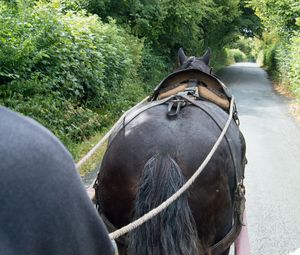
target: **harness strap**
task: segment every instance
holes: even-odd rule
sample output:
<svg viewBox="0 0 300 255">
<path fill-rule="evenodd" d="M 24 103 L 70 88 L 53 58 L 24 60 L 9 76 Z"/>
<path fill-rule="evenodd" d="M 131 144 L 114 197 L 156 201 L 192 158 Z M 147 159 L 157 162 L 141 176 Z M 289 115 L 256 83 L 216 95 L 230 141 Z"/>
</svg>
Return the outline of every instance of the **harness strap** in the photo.
<svg viewBox="0 0 300 255">
<path fill-rule="evenodd" d="M 225 251 L 225 250 L 229 248 L 236 239 L 240 233 L 242 226 L 241 222 L 239 221 L 241 220 L 238 212 L 235 209 L 234 218 L 234 223 L 231 229 L 224 238 L 219 241 L 219 242 L 208 248 L 206 252 L 205 251 L 205 255 L 218 255 Z M 106 218 L 106 216 L 102 213 L 100 213 L 101 217 L 107 228 L 109 232 L 113 232 L 114 231 L 118 229 Z M 125 236 L 119 236 L 115 241 L 125 246 L 128 245 L 128 238 Z"/>
<path fill-rule="evenodd" d="M 143 112 L 149 109 L 158 105 L 161 105 L 165 103 L 174 97 L 172 96 L 169 97 L 162 100 L 149 102 L 149 103 L 145 105 L 141 105 L 140 109 L 135 107 L 127 113 L 120 122 L 115 128 L 111 134 L 109 142 L 110 144 L 121 129 L 122 129 L 135 118 Z M 104 214 L 101 209 L 101 205 L 100 205 L 98 197 L 98 193 L 97 191 L 99 186 L 98 179 L 97 177 L 94 183 L 93 187 L 95 190 L 95 201 L 96 207 L 99 213 L 109 232 L 113 232 L 118 229 L 108 220 L 108 219 Z M 119 236 L 115 241 L 120 244 L 125 246 L 128 244 L 128 240 L 126 236 Z M 100 172 L 98 172 L 99 176 Z"/>
<path fill-rule="evenodd" d="M 236 218 L 234 221 L 234 223 L 231 229 L 228 233 L 224 238 L 214 245 L 208 248 L 208 249 L 205 253 L 205 255 L 218 255 L 220 254 L 230 247 L 231 245 L 236 239 L 240 233 L 242 226 L 238 221 Z"/>
<path fill-rule="evenodd" d="M 156 106 L 161 105 L 165 103 L 174 97 L 175 96 L 171 96 L 169 97 L 162 99 L 164 100 L 154 101 L 149 102 L 145 105 L 141 105 L 140 108 L 134 108 L 127 113 L 123 118 L 123 119 L 115 129 L 112 133 L 109 140 L 109 144 L 111 144 L 113 140 L 120 130 L 122 129 L 135 118 L 142 113 L 147 110 Z"/>
<path fill-rule="evenodd" d="M 225 121 L 218 116 L 218 114 L 215 114 L 213 109 L 214 105 L 208 102 L 203 101 L 202 100 L 200 105 L 200 101 L 190 97 L 186 95 L 182 95 L 180 96 L 193 105 L 199 108 L 208 114 L 211 118 L 217 125 L 220 129 L 221 130 L 224 125 L 226 121 Z M 241 165 L 239 161 L 233 156 L 233 152 L 238 150 L 238 149 L 234 143 L 233 140 L 228 138 L 228 134 L 230 131 L 229 129 L 224 137 L 230 149 L 231 156 L 234 163 L 236 180 L 236 184 L 240 183 L 244 176 L 242 171 L 238 170 L 241 169 Z M 231 134 L 232 137 L 235 134 Z M 240 137 L 237 138 L 240 139 Z M 238 136 L 240 135 L 239 133 Z"/>
<path fill-rule="evenodd" d="M 238 236 L 241 230 L 243 223 L 243 215 L 245 204 L 243 180 L 243 174 L 239 170 L 242 166 L 232 157 L 235 168 L 235 174 L 237 187 L 236 189 L 234 203 L 234 214 L 233 218 L 234 222 L 231 229 L 228 233 L 224 238 L 214 245 L 208 248 L 205 255 L 218 255 L 225 250 L 231 246 L 231 245 Z M 150 104 L 143 106 L 139 109 L 137 111 L 131 112 L 123 118 L 123 125 L 119 127 L 116 133 L 127 125 L 131 121 L 140 114 L 148 109 L 153 107 L 159 105 L 163 104 L 176 97 L 178 97 L 178 95 L 174 95 L 159 101 L 152 101 Z M 194 98 L 192 99 L 186 95 L 180 95 L 184 99 L 193 105 L 199 108 L 207 113 L 214 120 L 221 130 L 224 123 L 218 116 L 211 111 L 210 103 L 206 104 L 199 104 Z M 101 216 L 109 231 L 113 231 L 117 228 L 108 220 L 101 211 Z M 121 244 L 124 245 L 128 244 L 128 239 L 125 237 L 119 237 L 116 241 Z M 232 141 L 225 137 L 230 148 L 230 150 L 234 150 Z M 98 185 L 99 184 L 95 182 L 94 187 L 97 191 Z M 100 210 L 99 200 L 97 198 L 97 202 Z"/>
<path fill-rule="evenodd" d="M 243 215 L 245 207 L 245 190 L 243 185 L 244 173 L 243 169 L 244 165 L 243 163 L 241 164 L 237 161 L 233 155 L 233 152 L 238 150 L 236 149 L 233 140 L 228 138 L 228 134 L 229 130 L 227 130 L 227 135 L 225 135 L 226 142 L 227 142 L 230 149 L 232 159 L 234 163 L 235 171 L 236 185 L 237 185 L 235 193 L 234 202 L 234 215 L 233 217 L 234 223 L 231 229 L 225 237 L 217 243 L 207 249 L 206 255 L 218 255 L 230 247 L 231 245 L 238 236 L 241 230 L 243 223 Z M 197 100 L 186 95 L 182 95 L 180 96 L 193 105 L 199 108 L 204 111 L 214 120 L 221 130 L 224 125 L 223 121 L 218 115 L 214 113 L 211 108 L 211 104 L 202 101 L 201 104 Z"/>
<path fill-rule="evenodd" d="M 100 214 L 100 215 L 103 221 L 106 226 L 109 233 L 116 231 L 117 229 L 107 218 L 101 211 Z M 114 240 L 116 241 L 116 242 L 121 244 L 125 246 L 128 245 L 128 240 L 127 236 L 123 235 L 124 236 L 121 236 Z"/>
</svg>

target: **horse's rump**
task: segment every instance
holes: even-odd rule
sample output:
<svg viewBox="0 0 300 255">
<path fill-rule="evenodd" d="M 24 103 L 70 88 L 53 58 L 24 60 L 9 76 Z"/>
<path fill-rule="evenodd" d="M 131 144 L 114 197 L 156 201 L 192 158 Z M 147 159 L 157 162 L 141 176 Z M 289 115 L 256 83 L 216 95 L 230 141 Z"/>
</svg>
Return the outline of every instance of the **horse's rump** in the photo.
<svg viewBox="0 0 300 255">
<path fill-rule="evenodd" d="M 177 117 L 171 119 L 167 115 L 167 104 L 156 105 L 142 112 L 133 118 L 125 125 L 118 128 L 118 132 L 112 137 L 103 161 L 99 175 L 99 185 L 98 196 L 100 200 L 102 211 L 116 227 L 121 227 L 132 221 L 133 215 L 133 207 L 140 179 L 143 173 L 144 166 L 149 159 L 158 153 L 170 155 L 181 168 L 183 176 L 188 179 L 200 165 L 214 144 L 220 134 L 222 127 L 219 123 L 225 123 L 228 117 L 227 113 L 218 107 L 208 102 L 201 102 L 207 109 L 208 113 L 193 105 L 189 105 L 181 109 Z M 240 143 L 240 134 L 236 124 L 232 121 L 226 137 L 204 171 L 189 190 L 189 202 L 197 227 L 198 236 L 204 247 L 208 247 L 222 239 L 231 228 L 233 211 L 234 190 L 236 185 L 235 176 L 235 162 L 240 162 L 242 155 Z M 229 142 L 237 145 L 234 149 L 230 148 Z M 216 116 L 220 120 L 215 120 L 212 116 Z"/>
<path fill-rule="evenodd" d="M 161 203 L 181 186 L 183 182 L 191 177 L 205 159 L 217 140 L 228 118 L 228 103 L 231 99 L 222 83 L 211 75 L 211 69 L 208 65 L 210 50 L 201 57 L 186 57 L 182 49 L 178 53 L 182 71 L 169 76 L 157 87 L 149 102 L 135 108 L 125 116 L 122 122 L 113 132 L 98 175 L 96 190 L 96 194 L 100 211 L 116 228 L 122 227 L 133 221 L 133 217 L 139 217 Z M 140 255 L 153 254 L 157 255 L 168 254 L 176 255 L 203 254 L 202 249 L 207 254 L 228 254 L 228 248 L 239 231 L 241 224 L 236 218 L 241 215 L 244 201 L 242 185 L 245 151 L 245 143 L 237 125 L 233 116 L 225 136 L 211 159 L 191 187 L 172 205 L 154 219 L 143 225 L 129 235 L 129 239 L 136 238 L 137 240 L 129 241 L 131 255 Z M 127 241 L 121 245 L 121 254 L 127 254 Z M 199 93 L 199 86 L 207 89 L 210 93 L 203 94 Z M 177 233 L 187 226 L 188 230 L 183 236 Z M 197 246 L 202 248 L 195 251 L 194 239 L 197 239 Z M 168 98 L 175 90 L 177 94 Z M 147 242 L 152 245 L 144 249 Z M 160 229 L 158 235 L 156 229 Z"/>
</svg>

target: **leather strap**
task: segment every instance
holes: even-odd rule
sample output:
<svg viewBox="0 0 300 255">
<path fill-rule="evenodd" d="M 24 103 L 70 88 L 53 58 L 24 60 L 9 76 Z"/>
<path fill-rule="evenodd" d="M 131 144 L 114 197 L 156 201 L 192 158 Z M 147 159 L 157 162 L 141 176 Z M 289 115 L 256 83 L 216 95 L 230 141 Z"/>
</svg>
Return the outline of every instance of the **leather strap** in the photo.
<svg viewBox="0 0 300 255">
<path fill-rule="evenodd" d="M 141 107 L 139 108 L 133 108 L 125 117 L 124 115 L 123 121 L 119 124 L 121 125 L 117 126 L 111 135 L 109 139 L 109 143 L 108 147 L 111 144 L 117 134 L 129 123 L 135 118 L 139 115 L 145 111 L 158 105 L 161 105 L 172 99 L 175 96 L 171 96 L 171 97 L 164 98 L 163 100 L 153 101 L 147 103 L 147 104 L 139 106 Z"/>
<path fill-rule="evenodd" d="M 180 96 L 193 105 L 199 108 L 208 114 L 211 118 L 217 125 L 220 129 L 221 131 L 225 124 L 226 120 L 222 118 L 217 114 L 215 113 L 214 108 L 215 107 L 212 103 L 204 101 L 197 100 L 193 97 L 182 95 L 183 96 Z M 238 134 L 231 133 L 230 135 L 231 130 L 229 128 L 227 132 L 227 133 L 224 138 L 225 138 L 228 145 L 230 149 L 231 157 L 234 163 L 236 176 L 236 184 L 240 183 L 243 178 L 243 172 L 238 170 L 242 167 L 239 161 L 233 155 L 235 151 L 239 151 L 236 145 L 230 137 L 237 135 L 239 136 L 239 132 Z M 238 140 L 241 137 L 237 137 Z M 235 122 L 233 121 L 233 122 L 235 126 Z"/>
<path fill-rule="evenodd" d="M 200 69 L 188 68 L 190 69 L 178 70 L 172 73 L 163 80 L 160 83 L 154 90 L 153 94 L 150 98 L 150 100 L 156 100 L 159 94 L 166 91 L 176 87 L 181 83 L 183 82 L 191 79 L 196 80 L 203 82 L 215 90 L 218 91 L 223 94 L 226 95 L 227 98 L 231 98 L 231 95 L 227 87 L 216 77 L 210 74 L 208 74 L 199 70 Z"/>
<path fill-rule="evenodd" d="M 240 225 L 238 221 L 235 217 L 234 223 L 231 229 L 228 233 L 224 238 L 214 245 L 208 248 L 208 249 L 205 253 L 205 255 L 219 255 L 231 246 L 232 244 L 237 238 L 240 233 L 242 227 L 241 223 Z"/>
<path fill-rule="evenodd" d="M 203 86 L 203 84 L 197 85 L 199 84 L 195 84 L 193 87 L 197 89 L 197 94 L 202 97 L 216 104 L 222 108 L 228 111 L 229 109 L 230 103 L 230 99 L 225 96 L 221 93 L 215 90 L 214 91 L 208 87 Z M 188 86 L 189 88 L 189 83 L 183 83 L 178 86 L 174 88 L 161 93 L 158 95 L 158 99 L 163 99 L 184 91 Z"/>
<path fill-rule="evenodd" d="M 113 232 L 118 229 L 107 219 L 107 217 L 101 212 L 100 211 L 100 215 L 103 221 L 106 226 L 109 233 Z M 128 245 L 128 239 L 126 235 L 124 235 L 119 237 L 115 240 L 118 244 L 119 243 L 125 246 Z"/>
<path fill-rule="evenodd" d="M 225 237 L 217 243 L 207 249 L 204 255 L 219 255 L 231 246 L 238 236 L 241 230 L 242 224 L 243 226 L 242 220 L 244 208 L 245 201 L 244 194 L 244 190 L 241 191 L 240 188 L 243 188 L 242 182 L 243 178 L 243 174 L 239 170 L 242 166 L 238 162 L 232 154 L 232 150 L 236 150 L 233 141 L 226 136 L 225 137 L 227 142 L 230 148 L 233 162 L 234 162 L 236 183 L 237 185 L 234 203 L 234 214 L 233 218 L 234 222 L 231 229 Z M 111 140 L 115 137 L 116 134 L 136 117 L 143 112 L 155 106 L 163 104 L 176 97 L 178 97 L 178 95 L 174 95 L 169 97 L 162 100 L 157 101 L 153 101 L 145 105 L 140 108 L 130 112 L 126 117 L 125 115 L 122 125 L 116 128 L 116 131 L 114 136 Z M 199 108 L 207 113 L 216 123 L 221 131 L 224 124 L 224 120 L 219 117 L 212 109 L 213 106 L 209 102 L 201 101 L 201 103 L 193 97 L 193 98 L 183 95 L 179 96 L 184 99 L 193 105 Z M 110 233 L 116 229 L 114 225 L 110 222 L 102 212 L 100 212 L 102 218 Z M 125 237 L 119 237 L 116 241 L 123 245 L 127 245 L 129 240 Z M 94 188 L 98 189 L 96 182 Z M 97 202 L 97 203 L 100 208 L 99 201 Z"/>
</svg>

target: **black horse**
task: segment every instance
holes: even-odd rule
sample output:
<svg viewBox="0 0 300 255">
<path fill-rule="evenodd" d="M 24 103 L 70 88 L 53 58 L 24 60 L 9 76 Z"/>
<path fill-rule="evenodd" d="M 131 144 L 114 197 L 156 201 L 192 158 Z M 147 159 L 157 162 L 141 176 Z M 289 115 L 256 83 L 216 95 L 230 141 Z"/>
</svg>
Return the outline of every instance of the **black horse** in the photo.
<svg viewBox="0 0 300 255">
<path fill-rule="evenodd" d="M 163 202 L 180 188 L 193 174 L 205 158 L 219 136 L 228 116 L 228 108 L 230 97 L 225 87 L 216 77 L 211 74 L 209 49 L 202 57 L 187 57 L 181 48 L 179 58 L 180 68 L 165 79 L 156 89 L 149 102 L 133 109 L 124 119 L 111 136 L 95 185 L 97 201 L 101 215 L 106 218 L 107 224 L 119 228 L 140 217 Z M 175 202 L 161 213 L 133 231 L 125 238 L 117 240 L 120 254 L 141 255 L 161 255 L 228 254 L 229 246 L 237 235 L 242 223 L 241 219 L 244 196 L 242 181 L 245 162 L 245 142 L 233 117 L 225 137 L 214 155 L 194 184 Z"/>
</svg>

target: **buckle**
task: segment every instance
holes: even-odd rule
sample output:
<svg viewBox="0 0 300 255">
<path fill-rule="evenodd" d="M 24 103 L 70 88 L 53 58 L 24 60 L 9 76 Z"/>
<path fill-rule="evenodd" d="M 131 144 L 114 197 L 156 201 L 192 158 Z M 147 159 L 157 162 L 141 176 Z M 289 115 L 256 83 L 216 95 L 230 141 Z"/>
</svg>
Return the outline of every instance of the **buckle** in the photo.
<svg viewBox="0 0 300 255">
<path fill-rule="evenodd" d="M 240 121 L 238 115 L 238 113 L 237 108 L 235 103 L 234 106 L 233 118 L 237 125 L 238 126 L 240 126 Z"/>
<path fill-rule="evenodd" d="M 238 183 L 235 194 L 235 212 L 237 213 L 239 224 L 243 225 L 243 226 L 245 225 L 243 221 L 243 216 L 245 208 L 245 201 L 246 203 L 245 194 L 245 188 L 243 184 L 243 181 L 239 182 L 241 183 Z"/>
<path fill-rule="evenodd" d="M 168 105 L 167 114 L 169 117 L 173 117 L 178 115 L 179 112 L 182 107 L 186 106 L 186 101 L 184 99 L 180 98 L 177 98 L 176 96 L 176 98 L 169 101 Z"/>
</svg>

